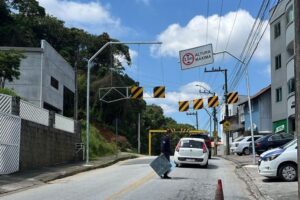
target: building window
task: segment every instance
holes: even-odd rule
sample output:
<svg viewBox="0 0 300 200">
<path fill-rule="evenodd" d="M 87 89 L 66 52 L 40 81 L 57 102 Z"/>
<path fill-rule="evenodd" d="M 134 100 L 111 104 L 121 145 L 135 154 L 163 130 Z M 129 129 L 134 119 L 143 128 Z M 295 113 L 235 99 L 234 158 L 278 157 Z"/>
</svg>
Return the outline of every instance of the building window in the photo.
<svg viewBox="0 0 300 200">
<path fill-rule="evenodd" d="M 294 15 L 293 6 L 292 6 L 288 9 L 286 17 L 287 19 L 287 24 L 288 24 L 293 21 L 294 21 Z"/>
<path fill-rule="evenodd" d="M 275 68 L 276 70 L 280 68 L 281 68 L 281 54 L 280 54 L 276 56 L 275 59 Z"/>
<path fill-rule="evenodd" d="M 291 93 L 295 91 L 295 80 L 296 79 L 292 78 L 288 81 L 288 92 Z"/>
<path fill-rule="evenodd" d="M 59 84 L 58 80 L 51 76 L 51 86 L 58 90 L 59 88 Z"/>
<path fill-rule="evenodd" d="M 276 102 L 278 102 L 282 101 L 282 88 L 280 87 L 281 88 L 277 88 L 276 91 Z"/>
<path fill-rule="evenodd" d="M 276 38 L 280 36 L 281 32 L 280 22 L 276 24 L 275 23 L 274 30 L 274 38 Z"/>
</svg>

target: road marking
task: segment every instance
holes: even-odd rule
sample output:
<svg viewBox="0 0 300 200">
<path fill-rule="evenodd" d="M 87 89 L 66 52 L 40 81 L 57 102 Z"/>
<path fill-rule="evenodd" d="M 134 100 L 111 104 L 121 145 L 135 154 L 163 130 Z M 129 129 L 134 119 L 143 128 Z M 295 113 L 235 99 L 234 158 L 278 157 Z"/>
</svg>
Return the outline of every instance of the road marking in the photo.
<svg viewBox="0 0 300 200">
<path fill-rule="evenodd" d="M 112 200 L 122 196 L 123 195 L 129 192 L 134 190 L 147 182 L 151 179 L 156 175 L 154 172 L 152 172 L 142 178 L 136 181 L 119 191 L 111 195 L 110 197 L 106 198 L 106 200 Z"/>
</svg>

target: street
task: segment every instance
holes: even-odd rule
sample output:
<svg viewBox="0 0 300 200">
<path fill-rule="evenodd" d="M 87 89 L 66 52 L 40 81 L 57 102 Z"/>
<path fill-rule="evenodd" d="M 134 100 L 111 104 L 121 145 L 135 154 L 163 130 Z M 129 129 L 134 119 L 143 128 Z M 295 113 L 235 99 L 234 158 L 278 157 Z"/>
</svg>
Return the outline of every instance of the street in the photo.
<svg viewBox="0 0 300 200">
<path fill-rule="evenodd" d="M 173 178 L 169 180 L 163 180 L 155 174 L 149 166 L 154 157 L 142 157 L 137 159 L 120 162 L 112 166 L 87 172 L 50 182 L 41 186 L 18 192 L 13 194 L 10 194 L 0 197 L 4 200 L 36 200 L 70 199 L 74 200 L 79 199 L 122 199 L 126 200 L 143 199 L 163 199 L 214 199 L 218 178 L 222 179 L 224 195 L 225 199 L 252 199 L 245 183 L 237 177 L 234 171 L 236 167 L 232 163 L 221 158 L 214 158 L 210 160 L 208 169 L 200 168 L 197 166 L 186 166 L 179 168 L 175 168 L 169 175 Z"/>
</svg>

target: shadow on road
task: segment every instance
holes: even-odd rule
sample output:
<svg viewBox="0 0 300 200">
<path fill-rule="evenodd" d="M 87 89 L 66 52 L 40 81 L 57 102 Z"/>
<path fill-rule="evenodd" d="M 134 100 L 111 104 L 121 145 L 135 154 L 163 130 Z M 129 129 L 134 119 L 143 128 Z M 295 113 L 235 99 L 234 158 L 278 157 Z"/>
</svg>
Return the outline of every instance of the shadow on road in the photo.
<svg viewBox="0 0 300 200">
<path fill-rule="evenodd" d="M 216 157 L 213 157 L 208 160 L 220 160 L 220 159 Z"/>
<path fill-rule="evenodd" d="M 216 165 L 212 164 L 209 163 L 207 168 L 201 167 L 203 166 L 195 165 L 190 164 L 192 165 L 183 165 L 179 168 L 198 168 L 202 169 L 200 168 L 205 169 L 216 169 L 220 168 Z"/>
<path fill-rule="evenodd" d="M 190 178 L 182 177 L 175 177 L 171 176 L 171 179 L 174 180 L 185 180 Z"/>
<path fill-rule="evenodd" d="M 262 180 L 264 183 L 274 183 L 278 182 L 287 183 L 287 184 L 291 182 L 286 182 L 282 180 L 279 178 L 266 178 Z M 295 182 L 297 181 L 292 181 Z"/>
</svg>

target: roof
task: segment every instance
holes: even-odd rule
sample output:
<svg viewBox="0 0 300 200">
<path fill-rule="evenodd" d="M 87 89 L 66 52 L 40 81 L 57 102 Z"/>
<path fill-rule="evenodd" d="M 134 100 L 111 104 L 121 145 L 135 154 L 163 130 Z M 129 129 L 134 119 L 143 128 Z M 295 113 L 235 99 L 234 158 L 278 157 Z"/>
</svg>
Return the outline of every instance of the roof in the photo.
<svg viewBox="0 0 300 200">
<path fill-rule="evenodd" d="M 250 98 L 251 100 L 257 98 L 268 91 L 271 90 L 271 85 L 268 85 L 268 86 L 262 89 L 257 93 L 250 97 L 252 98 Z M 238 104 L 239 105 L 240 105 L 244 104 L 248 102 L 248 99 Z"/>
</svg>

